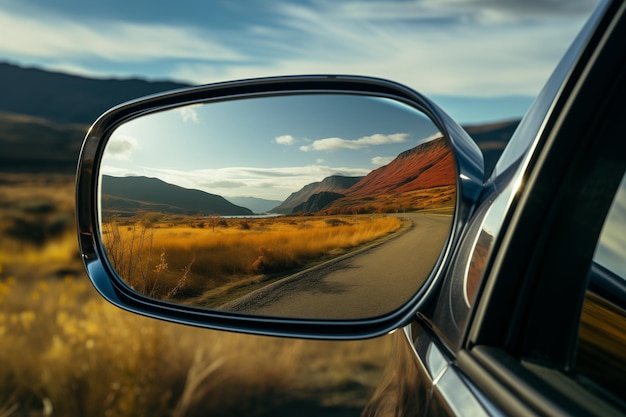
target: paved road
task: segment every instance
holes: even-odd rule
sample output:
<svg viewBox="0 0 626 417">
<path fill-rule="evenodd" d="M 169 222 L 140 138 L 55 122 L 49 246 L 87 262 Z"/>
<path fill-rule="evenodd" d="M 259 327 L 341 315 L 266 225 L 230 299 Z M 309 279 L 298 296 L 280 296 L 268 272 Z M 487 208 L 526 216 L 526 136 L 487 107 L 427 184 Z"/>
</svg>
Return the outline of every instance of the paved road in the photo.
<svg viewBox="0 0 626 417">
<path fill-rule="evenodd" d="M 449 232 L 451 216 L 416 213 L 397 215 L 411 220 L 413 225 L 409 230 L 383 243 L 320 265 L 287 278 L 249 294 L 222 307 L 228 310 L 262 315 L 301 318 L 346 319 L 372 317 L 387 313 L 398 307 L 416 292 L 428 276 L 440 253 Z"/>
</svg>

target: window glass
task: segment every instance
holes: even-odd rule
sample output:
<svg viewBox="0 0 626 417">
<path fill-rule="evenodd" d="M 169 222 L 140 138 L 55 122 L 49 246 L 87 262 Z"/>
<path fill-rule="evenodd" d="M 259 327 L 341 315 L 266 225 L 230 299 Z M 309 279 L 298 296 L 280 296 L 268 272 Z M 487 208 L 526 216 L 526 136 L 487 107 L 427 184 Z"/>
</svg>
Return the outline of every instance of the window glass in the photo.
<svg viewBox="0 0 626 417">
<path fill-rule="evenodd" d="M 585 379 L 589 379 L 617 398 L 626 401 L 626 192 L 626 176 L 623 177 L 602 230 L 589 274 L 589 285 L 584 302 L 579 333 L 578 347 L 575 367 L 577 372 Z"/>
<path fill-rule="evenodd" d="M 626 280 L 626 174 L 622 179 L 603 228 L 594 257 L 595 262 L 610 270 L 625 282 Z"/>
</svg>

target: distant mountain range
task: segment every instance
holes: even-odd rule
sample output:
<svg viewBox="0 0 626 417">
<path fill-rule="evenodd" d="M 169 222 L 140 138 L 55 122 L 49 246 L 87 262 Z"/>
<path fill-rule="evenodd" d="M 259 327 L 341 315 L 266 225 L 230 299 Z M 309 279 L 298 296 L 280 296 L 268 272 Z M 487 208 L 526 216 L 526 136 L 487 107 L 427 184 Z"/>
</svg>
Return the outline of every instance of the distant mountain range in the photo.
<svg viewBox="0 0 626 417">
<path fill-rule="evenodd" d="M 21 114 L 43 118 L 59 123 L 68 123 L 90 125 L 101 114 L 108 109 L 121 103 L 143 96 L 167 90 L 189 87 L 190 85 L 166 81 L 154 82 L 137 79 L 94 79 L 31 68 L 26 68 L 6 63 L 0 63 L 0 111 L 4 112 Z"/>
<path fill-rule="evenodd" d="M 445 137 L 439 137 L 403 152 L 388 164 L 372 171 L 364 177 L 330 176 L 321 181 L 312 183 L 293 193 L 283 202 L 247 197 L 239 197 L 228 200 L 220 196 L 193 189 L 187 189 L 167 183 L 157 178 L 102 176 L 102 208 L 105 215 L 131 216 L 152 211 L 171 214 L 202 215 L 251 215 L 255 213 L 305 214 L 320 213 L 333 214 L 386 212 L 404 210 L 414 211 L 419 209 L 452 207 L 456 190 L 456 179 L 454 158 L 450 147 Z"/>
<path fill-rule="evenodd" d="M 102 209 L 105 214 L 132 215 L 138 212 L 145 212 L 154 211 L 175 214 L 195 215 L 200 213 L 204 215 L 218 214 L 223 215 L 249 215 L 254 214 L 250 209 L 233 204 L 220 196 L 193 189 L 188 189 L 167 183 L 157 178 L 139 177 L 116 177 L 103 175 L 102 180 Z"/>
<path fill-rule="evenodd" d="M 108 109 L 123 102 L 146 95 L 190 86 L 182 83 L 166 82 L 152 82 L 136 79 L 94 79 L 53 72 L 32 68 L 27 68 L 0 62 L 0 172 L 46 172 L 75 173 L 79 150 L 89 125 L 95 121 L 97 117 Z"/>
<path fill-rule="evenodd" d="M 252 197 L 226 197 L 226 199 L 234 204 L 244 207 L 248 208 L 254 212 L 259 214 L 271 212 L 273 208 L 281 204 L 281 201 L 275 200 L 270 200 Z"/>
<path fill-rule="evenodd" d="M 386 211 L 392 206 L 411 205 L 410 198 L 406 197 L 413 192 L 441 187 L 452 192 L 456 183 L 454 161 L 450 148 L 444 138 L 440 137 L 403 152 L 390 163 L 370 172 L 366 177 L 345 177 L 337 176 L 327 177 L 323 181 L 310 184 L 290 196 L 279 208 L 292 210 L 280 212 L 294 213 L 303 212 L 313 213 L 325 210 L 332 212 L 343 212 L 353 210 L 364 210 L 365 206 L 369 207 L 366 211 Z"/>
<path fill-rule="evenodd" d="M 330 176 L 319 182 L 315 182 L 307 185 L 300 190 L 291 194 L 283 203 L 271 210 L 274 213 L 279 213 L 283 214 L 292 213 L 296 207 L 303 205 L 314 195 L 323 192 L 329 192 L 341 195 L 345 193 L 348 189 L 359 182 L 364 177 L 351 177 L 335 175 L 336 176 Z"/>
<path fill-rule="evenodd" d="M 464 126 L 465 131 L 475 140 L 483 154 L 485 165 L 485 174 L 490 174 L 500 155 L 519 124 L 520 120 L 511 120 L 494 123 L 471 126 Z"/>
<path fill-rule="evenodd" d="M 14 114 L 0 113 L 0 172 L 34 172 L 71 173 L 75 172 L 81 145 L 87 129 L 87 125 L 65 124 L 38 117 Z"/>
<path fill-rule="evenodd" d="M 390 163 L 371 172 L 366 177 L 351 177 L 335 175 L 307 185 L 292 194 L 283 202 L 244 197 L 226 199 L 220 196 L 193 189 L 187 189 L 167 183 L 157 178 L 102 176 L 102 208 L 105 215 L 129 216 L 152 211 L 173 214 L 195 215 L 199 213 L 206 215 L 249 215 L 267 212 L 286 214 L 305 213 L 317 213 L 323 210 L 331 210 L 336 213 L 355 211 L 388 211 L 391 201 L 394 207 L 404 206 L 414 210 L 406 196 L 417 191 L 434 189 L 441 187 L 453 193 L 456 181 L 453 155 L 445 139 L 441 137 L 415 147 L 400 154 Z"/>
<path fill-rule="evenodd" d="M 75 171 L 78 151 L 88 127 L 97 117 L 108 109 L 123 102 L 146 95 L 190 86 L 188 84 L 165 81 L 148 81 L 137 79 L 94 79 L 30 68 L 25 68 L 7 63 L 0 63 L 0 172 L 42 172 L 71 173 Z M 465 127 L 485 154 L 486 172 L 490 171 L 518 123 L 516 120 L 486 125 Z M 291 209 L 304 201 L 290 205 Z"/>
</svg>

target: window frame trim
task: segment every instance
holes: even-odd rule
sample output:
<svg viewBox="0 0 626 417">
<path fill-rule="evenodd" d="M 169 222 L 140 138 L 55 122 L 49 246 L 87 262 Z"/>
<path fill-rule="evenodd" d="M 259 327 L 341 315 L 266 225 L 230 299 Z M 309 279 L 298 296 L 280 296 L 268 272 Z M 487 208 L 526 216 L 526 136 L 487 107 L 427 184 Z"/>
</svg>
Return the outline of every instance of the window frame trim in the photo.
<svg viewBox="0 0 626 417">
<path fill-rule="evenodd" d="M 564 277 L 555 277 L 555 267 L 565 254 L 554 255 L 556 244 L 566 239 L 554 231 L 572 224 L 557 217 L 567 202 L 581 198 L 560 189 L 563 184 L 586 175 L 576 171 L 589 156 L 587 151 L 608 152 L 593 146 L 593 137 L 602 129 L 610 129 L 618 123 L 615 103 L 619 91 L 626 91 L 626 68 L 622 68 L 626 52 L 621 45 L 626 37 L 626 3 L 615 1 L 610 4 L 586 50 L 573 73 L 579 75 L 568 80 L 539 137 L 537 147 L 522 182 L 524 186 L 513 209 L 510 223 L 492 259 L 491 269 L 483 281 L 483 288 L 474 309 L 462 349 L 456 356 L 461 369 L 481 387 L 495 403 L 513 414 L 521 414 L 555 410 L 573 415 L 572 403 L 578 405 L 583 392 L 597 401 L 588 401 L 584 408 L 596 413 L 612 414 L 616 408 L 570 375 L 574 358 L 583 299 L 587 287 L 586 270 L 575 272 L 575 282 L 569 281 L 566 312 L 545 302 L 563 288 Z M 614 192 L 594 209 L 600 220 L 590 221 L 587 240 L 583 245 L 584 259 L 576 259 L 590 266 L 599 234 L 614 196 Z M 565 323 L 561 335 L 555 336 L 554 318 L 545 313 L 561 315 L 560 322 Z M 624 170 L 612 186 L 617 189 Z M 537 386 L 546 388 L 545 392 L 537 392 Z M 619 145 L 619 138 L 609 142 Z"/>
</svg>

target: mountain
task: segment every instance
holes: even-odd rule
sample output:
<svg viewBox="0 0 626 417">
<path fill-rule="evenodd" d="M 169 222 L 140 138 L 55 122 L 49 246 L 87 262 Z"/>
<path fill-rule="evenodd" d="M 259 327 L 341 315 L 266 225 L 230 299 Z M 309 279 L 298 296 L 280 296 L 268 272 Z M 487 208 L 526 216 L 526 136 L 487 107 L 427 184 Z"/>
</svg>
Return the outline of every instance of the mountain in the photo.
<svg viewBox="0 0 626 417">
<path fill-rule="evenodd" d="M 94 122 L 98 116 L 110 108 L 126 101 L 142 96 L 184 87 L 189 85 L 172 82 L 154 82 L 135 79 L 94 79 L 53 72 L 32 68 L 25 68 L 7 63 L 0 63 L 0 150 L 0 172 L 42 172 L 75 173 L 80 147 L 90 124 Z"/>
<path fill-rule="evenodd" d="M 452 185 L 456 183 L 454 163 L 454 158 L 446 141 L 441 137 L 415 147 L 400 154 L 390 163 L 371 172 L 359 182 L 345 192 L 347 197 L 354 198 L 372 197 L 387 194 L 396 194 L 421 189 Z"/>
<path fill-rule="evenodd" d="M 37 117 L 14 114 L 0 113 L 0 172 L 39 172 L 62 173 L 70 174 L 75 172 L 80 148 L 88 127 L 85 125 L 60 123 Z"/>
<path fill-rule="evenodd" d="M 468 96 L 446 95 L 433 94 L 430 98 L 441 108 L 453 118 L 458 121 L 463 119 L 463 125 L 473 125 L 478 123 L 482 124 L 486 121 L 497 121 L 518 119 L 528 111 L 534 100 L 534 96 L 530 95 L 515 95 L 493 96 L 480 97 L 476 96 Z"/>
<path fill-rule="evenodd" d="M 291 213 L 304 212 L 312 213 L 321 212 L 332 214 L 362 212 L 384 212 L 430 208 L 449 207 L 454 201 L 456 182 L 454 159 L 450 148 L 445 139 L 440 137 L 417 146 L 398 155 L 392 162 L 373 171 L 341 193 L 323 191 L 319 191 L 321 183 L 313 183 L 303 188 L 296 196 L 303 196 L 305 190 L 314 193 L 304 202 L 294 206 Z"/>
<path fill-rule="evenodd" d="M 520 120 L 510 120 L 497 123 L 492 123 L 473 126 L 465 126 L 464 128 L 466 131 L 478 145 L 483 154 L 485 165 L 485 171 L 486 175 L 490 174 L 497 161 L 515 130 L 519 124 Z"/>
<path fill-rule="evenodd" d="M 148 81 L 137 79 L 95 79 L 47 71 L 34 68 L 25 68 L 7 63 L 0 63 L 0 111 L 44 118 L 59 123 L 68 123 L 91 124 L 98 116 L 111 107 L 132 99 L 155 93 L 190 86 L 186 84 L 165 81 Z"/>
<path fill-rule="evenodd" d="M 251 210 L 255 213 L 267 213 L 271 211 L 276 206 L 281 204 L 281 201 L 275 200 L 270 200 L 252 197 L 227 197 L 227 200 L 231 202 L 236 205 L 249 208 Z"/>
<path fill-rule="evenodd" d="M 330 192 L 342 194 L 348 189 L 360 181 L 364 177 L 351 177 L 335 175 L 326 178 L 319 182 L 315 182 L 307 185 L 300 190 L 291 194 L 287 199 L 278 206 L 273 208 L 271 211 L 275 213 L 289 214 L 293 212 L 294 208 L 307 202 L 312 196 L 321 192 Z"/>
<path fill-rule="evenodd" d="M 314 213 L 320 211 L 333 202 L 341 198 L 346 197 L 342 194 L 327 191 L 323 191 L 313 195 L 305 202 L 298 205 L 293 208 L 292 212 L 295 213 L 303 212 L 306 213 Z"/>
<path fill-rule="evenodd" d="M 103 207 L 104 211 L 123 213 L 134 212 L 138 210 L 167 212 L 168 213 L 194 215 L 200 213 L 207 215 L 213 214 L 226 215 L 248 215 L 253 214 L 251 210 L 233 204 L 220 196 L 193 189 L 188 189 L 167 183 L 157 178 L 139 177 L 115 177 L 104 175 L 102 179 Z"/>
<path fill-rule="evenodd" d="M 26 68 L 7 63 L 0 63 L 0 172 L 47 172 L 74 173 L 81 144 L 88 127 L 101 114 L 109 108 L 129 100 L 167 90 L 190 87 L 186 84 L 166 81 L 148 81 L 137 79 L 94 79 L 47 71 L 34 68 Z M 465 127 L 469 134 L 476 140 L 485 157 L 486 172 L 490 172 L 519 121 L 512 121 Z M 311 194 L 293 204 L 289 201 L 284 213 L 309 199 Z M 322 190 L 342 193 L 341 190 Z"/>
</svg>

